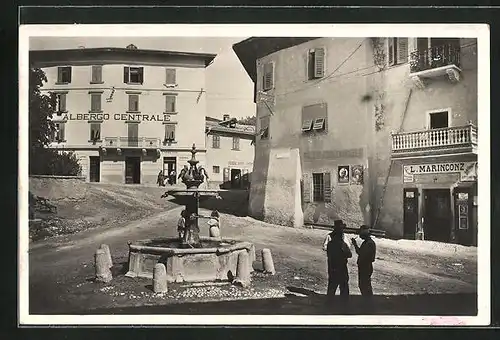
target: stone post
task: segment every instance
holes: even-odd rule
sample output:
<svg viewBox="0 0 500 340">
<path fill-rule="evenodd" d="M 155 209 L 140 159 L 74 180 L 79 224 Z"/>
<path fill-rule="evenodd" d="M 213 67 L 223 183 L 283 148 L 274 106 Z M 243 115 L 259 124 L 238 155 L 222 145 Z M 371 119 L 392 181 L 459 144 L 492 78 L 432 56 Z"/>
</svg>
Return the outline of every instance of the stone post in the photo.
<svg viewBox="0 0 500 340">
<path fill-rule="evenodd" d="M 255 245 L 252 244 L 249 250 L 249 257 L 250 271 L 252 272 L 254 271 L 253 264 L 253 263 L 256 259 L 256 254 Z"/>
<path fill-rule="evenodd" d="M 109 264 L 109 268 L 112 268 L 113 266 L 112 258 L 110 253 L 110 249 L 108 245 L 104 244 L 103 243 L 100 247 L 100 249 L 104 250 L 106 254 L 107 259 Z"/>
<path fill-rule="evenodd" d="M 273 261 L 270 249 L 266 249 L 268 248 L 262 250 L 262 260 L 264 272 L 273 275 L 275 274 L 275 270 Z"/>
<path fill-rule="evenodd" d="M 157 263 L 154 268 L 153 277 L 153 289 L 155 293 L 164 293 L 168 291 L 167 282 L 166 269 L 164 264 L 160 263 Z"/>
<path fill-rule="evenodd" d="M 101 282 L 110 282 L 112 279 L 112 275 L 110 270 L 109 265 L 108 259 L 106 253 L 103 249 L 98 249 L 95 254 L 95 269 L 96 281 Z"/>
<path fill-rule="evenodd" d="M 251 277 L 249 265 L 249 255 L 247 251 L 241 251 L 238 255 L 237 271 L 236 276 L 235 283 L 243 287 L 247 287 L 250 283 L 251 281 Z"/>
</svg>

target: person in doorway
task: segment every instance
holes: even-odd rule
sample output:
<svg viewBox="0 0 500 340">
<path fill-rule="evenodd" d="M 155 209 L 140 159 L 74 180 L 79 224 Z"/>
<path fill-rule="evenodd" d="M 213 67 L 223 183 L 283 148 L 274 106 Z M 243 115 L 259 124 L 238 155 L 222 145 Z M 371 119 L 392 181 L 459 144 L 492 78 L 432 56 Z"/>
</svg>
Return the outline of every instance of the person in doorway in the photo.
<svg viewBox="0 0 500 340">
<path fill-rule="evenodd" d="M 178 221 L 177 226 L 177 230 L 179 239 L 181 240 L 185 237 L 184 236 L 186 225 L 186 210 L 182 210 L 181 212 L 181 216 Z"/>
<path fill-rule="evenodd" d="M 373 294 L 371 282 L 371 278 L 373 271 L 373 262 L 375 261 L 376 251 L 376 244 L 370 236 L 370 228 L 366 225 L 362 225 L 360 228 L 359 237 L 363 239 L 363 243 L 359 247 L 354 237 L 351 240 L 353 245 L 358 256 L 357 262 L 358 268 L 358 283 L 360 291 L 363 296 L 371 297 Z"/>
<path fill-rule="evenodd" d="M 215 237 L 219 238 L 221 237 L 220 230 L 220 216 L 218 211 L 214 210 L 211 214 L 209 221 L 207 223 L 209 226 L 209 236 L 211 237 Z"/>
<path fill-rule="evenodd" d="M 344 231 L 345 225 L 342 220 L 334 220 L 334 230 L 326 236 L 323 246 L 323 250 L 327 252 L 328 266 L 328 281 L 327 296 L 331 297 L 335 295 L 338 287 L 340 288 L 340 295 L 344 297 L 349 296 L 349 288 L 348 284 L 349 278 L 347 266 L 348 259 L 352 257 L 352 253 L 348 245 L 344 240 Z"/>
<path fill-rule="evenodd" d="M 173 185 L 175 181 L 176 176 L 176 172 L 177 171 L 173 170 L 169 173 L 168 183 L 169 185 Z"/>
<path fill-rule="evenodd" d="M 157 183 L 160 186 L 164 186 L 164 178 L 163 171 L 160 170 L 159 174 L 158 172 Z"/>
</svg>

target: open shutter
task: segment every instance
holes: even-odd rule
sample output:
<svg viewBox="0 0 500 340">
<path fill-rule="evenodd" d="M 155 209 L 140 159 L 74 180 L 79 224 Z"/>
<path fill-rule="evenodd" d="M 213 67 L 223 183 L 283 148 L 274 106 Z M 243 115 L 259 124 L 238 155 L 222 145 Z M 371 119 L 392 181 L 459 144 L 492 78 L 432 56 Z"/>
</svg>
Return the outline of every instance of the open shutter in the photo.
<svg viewBox="0 0 500 340">
<path fill-rule="evenodd" d="M 328 172 L 323 174 L 324 192 L 324 201 L 328 203 L 331 202 L 331 173 Z"/>
<path fill-rule="evenodd" d="M 398 64 L 401 63 L 406 63 L 408 60 L 408 38 L 397 38 L 397 52 L 398 52 L 397 56 L 398 60 L 397 59 Z"/>
<path fill-rule="evenodd" d="M 274 64 L 270 62 L 264 65 L 264 72 L 263 89 L 265 90 L 269 90 L 273 88 L 274 84 L 274 78 L 273 80 L 274 74 Z"/>
<path fill-rule="evenodd" d="M 324 75 L 324 61 L 325 53 L 323 48 L 316 48 L 314 52 L 314 74 L 315 78 L 322 78 Z"/>
<path fill-rule="evenodd" d="M 230 177 L 229 168 L 224 168 L 223 171 L 223 182 L 225 183 L 230 181 Z"/>
<path fill-rule="evenodd" d="M 303 173 L 302 183 L 303 203 L 310 203 L 311 201 L 311 185 L 312 187 L 311 179 L 311 175 L 309 174 Z"/>
<path fill-rule="evenodd" d="M 62 93 L 58 95 L 59 106 L 58 109 L 59 112 L 65 112 L 66 110 L 66 94 L 64 93 Z"/>
<path fill-rule="evenodd" d="M 71 83 L 72 81 L 72 67 L 68 67 L 68 83 Z"/>
<path fill-rule="evenodd" d="M 128 83 L 129 81 L 129 67 L 124 67 L 124 83 Z"/>
<path fill-rule="evenodd" d="M 58 76 L 57 81 L 58 83 L 62 83 L 62 79 L 63 67 L 58 67 Z"/>
<path fill-rule="evenodd" d="M 139 83 L 142 84 L 143 84 L 144 78 L 144 69 L 145 68 L 141 67 L 140 66 L 138 75 L 139 79 Z"/>
<path fill-rule="evenodd" d="M 394 38 L 388 38 L 388 63 L 389 65 L 393 65 L 395 61 L 394 58 Z"/>
<path fill-rule="evenodd" d="M 176 112 L 175 104 L 176 100 L 176 96 L 171 95 L 167 95 L 165 96 L 166 102 L 166 111 L 164 112 L 171 113 Z"/>
</svg>

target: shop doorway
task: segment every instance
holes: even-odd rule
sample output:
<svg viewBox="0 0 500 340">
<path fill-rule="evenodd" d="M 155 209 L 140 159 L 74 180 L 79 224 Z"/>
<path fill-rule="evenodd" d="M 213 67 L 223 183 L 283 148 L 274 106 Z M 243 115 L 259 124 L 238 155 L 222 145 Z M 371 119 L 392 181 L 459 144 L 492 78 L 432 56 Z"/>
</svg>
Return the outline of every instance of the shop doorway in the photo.
<svg viewBox="0 0 500 340">
<path fill-rule="evenodd" d="M 403 190 L 404 200 L 404 238 L 409 239 L 415 239 L 417 230 L 418 220 L 418 199 L 419 193 L 417 188 L 408 188 Z"/>
<path fill-rule="evenodd" d="M 242 181 L 241 180 L 241 169 L 231 169 L 230 176 L 231 174 L 231 188 L 236 189 L 237 189 L 241 188 Z"/>
<path fill-rule="evenodd" d="M 176 163 L 176 157 L 164 157 L 163 160 L 163 173 L 165 177 L 169 179 L 169 183 L 172 184 L 176 184 L 177 180 L 177 176 Z M 170 178 L 169 177 L 172 172 L 175 172 L 175 175 Z"/>
<path fill-rule="evenodd" d="M 140 157 L 126 157 L 125 162 L 126 171 L 125 176 L 125 183 L 128 184 L 140 184 L 140 176 L 141 178 L 140 170 L 140 166 L 141 162 Z"/>
<path fill-rule="evenodd" d="M 90 168 L 89 172 L 90 178 L 89 177 L 90 182 L 100 182 L 100 157 L 98 156 L 90 156 Z"/>
<path fill-rule="evenodd" d="M 449 242 L 451 234 L 451 204 L 450 191 L 447 189 L 428 189 L 423 191 L 424 199 L 424 225 L 423 223 L 424 230 L 424 238 L 427 240 L 442 242 Z"/>
</svg>

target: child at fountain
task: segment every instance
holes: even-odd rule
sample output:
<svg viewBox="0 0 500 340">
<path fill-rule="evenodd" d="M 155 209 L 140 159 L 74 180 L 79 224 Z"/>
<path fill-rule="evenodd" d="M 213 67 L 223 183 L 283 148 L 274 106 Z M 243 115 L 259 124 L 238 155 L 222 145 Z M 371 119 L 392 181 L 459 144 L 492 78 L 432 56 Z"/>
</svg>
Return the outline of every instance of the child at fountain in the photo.
<svg viewBox="0 0 500 340">
<path fill-rule="evenodd" d="M 211 213 L 211 217 L 207 223 L 209 226 L 209 233 L 210 237 L 215 237 L 219 238 L 221 237 L 220 232 L 220 228 L 219 217 L 220 219 L 219 212 L 216 210 Z"/>
<path fill-rule="evenodd" d="M 185 230 L 186 220 L 185 214 L 186 216 L 186 211 L 184 210 L 181 211 L 181 216 L 178 221 L 177 228 L 179 239 L 183 239 Z"/>
</svg>

